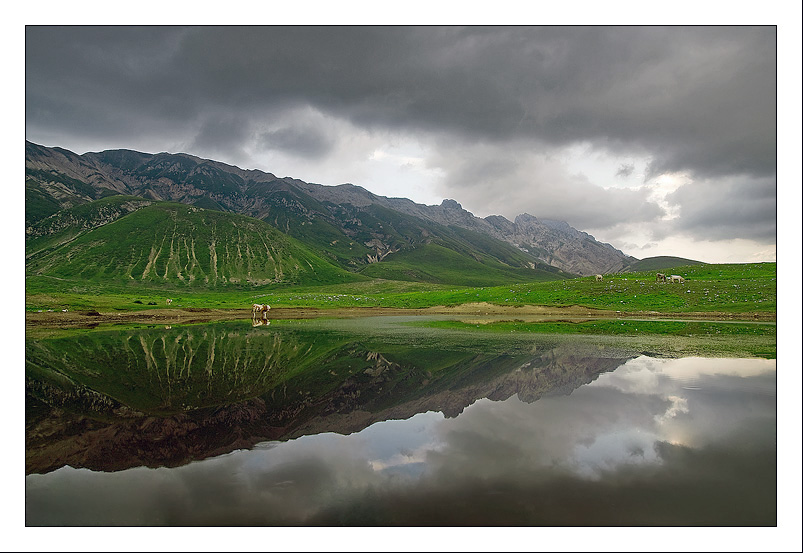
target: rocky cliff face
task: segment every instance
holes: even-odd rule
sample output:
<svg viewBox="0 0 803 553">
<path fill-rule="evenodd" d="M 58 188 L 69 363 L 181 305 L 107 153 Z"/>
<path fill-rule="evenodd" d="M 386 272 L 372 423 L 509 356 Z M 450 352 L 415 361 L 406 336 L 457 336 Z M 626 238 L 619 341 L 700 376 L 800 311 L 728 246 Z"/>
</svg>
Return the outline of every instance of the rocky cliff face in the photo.
<svg viewBox="0 0 803 553">
<path fill-rule="evenodd" d="M 537 218 L 528 214 L 520 214 L 512 224 L 502 217 L 496 217 L 488 222 L 498 230 L 501 238 L 535 255 L 549 264 L 580 275 L 591 275 L 597 273 L 616 273 L 637 259 L 626 255 L 609 244 L 598 242 L 593 236 L 573 228 L 565 222 Z"/>
</svg>

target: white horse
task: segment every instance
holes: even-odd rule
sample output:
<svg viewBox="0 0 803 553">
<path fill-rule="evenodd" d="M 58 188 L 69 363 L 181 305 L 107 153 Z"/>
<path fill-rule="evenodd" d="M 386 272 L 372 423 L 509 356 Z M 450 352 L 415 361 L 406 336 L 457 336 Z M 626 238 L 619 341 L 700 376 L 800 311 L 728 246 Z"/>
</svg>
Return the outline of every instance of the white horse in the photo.
<svg viewBox="0 0 803 553">
<path fill-rule="evenodd" d="M 671 283 L 684 283 L 685 279 L 681 276 L 677 275 L 670 275 L 670 279 Z"/>
<path fill-rule="evenodd" d="M 603 280 L 603 276 L 600 274 L 596 274 L 595 277 L 596 281 L 601 281 Z"/>
</svg>

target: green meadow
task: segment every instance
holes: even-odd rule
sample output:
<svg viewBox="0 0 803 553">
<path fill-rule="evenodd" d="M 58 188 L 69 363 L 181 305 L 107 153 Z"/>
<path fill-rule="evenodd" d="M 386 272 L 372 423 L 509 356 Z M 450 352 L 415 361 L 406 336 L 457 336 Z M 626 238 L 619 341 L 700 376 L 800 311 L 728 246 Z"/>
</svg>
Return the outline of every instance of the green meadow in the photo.
<svg viewBox="0 0 803 553">
<path fill-rule="evenodd" d="M 637 272 L 608 275 L 599 283 L 592 277 L 545 281 L 519 282 L 506 285 L 472 287 L 378 279 L 310 286 L 268 285 L 264 286 L 232 285 L 214 288 L 191 288 L 171 285 L 157 286 L 147 282 L 128 283 L 74 280 L 43 275 L 29 275 L 26 280 L 26 311 L 95 309 L 100 312 L 163 309 L 167 298 L 172 298 L 171 308 L 249 309 L 252 303 L 267 303 L 275 308 L 312 308 L 325 309 L 367 307 L 405 308 L 410 309 L 486 302 L 493 305 L 519 307 L 528 306 L 564 307 L 572 306 L 626 313 L 726 313 L 737 317 L 755 314 L 774 315 L 776 311 L 776 263 L 750 264 L 711 264 L 677 267 L 668 272 L 686 278 L 684 283 L 655 282 L 655 272 Z"/>
</svg>

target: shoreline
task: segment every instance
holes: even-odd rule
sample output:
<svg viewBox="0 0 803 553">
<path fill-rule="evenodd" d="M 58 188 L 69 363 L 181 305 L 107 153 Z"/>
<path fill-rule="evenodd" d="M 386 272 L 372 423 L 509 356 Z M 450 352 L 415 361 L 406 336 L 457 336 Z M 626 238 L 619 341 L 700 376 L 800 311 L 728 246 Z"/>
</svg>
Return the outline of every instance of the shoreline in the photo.
<svg viewBox="0 0 803 553">
<path fill-rule="evenodd" d="M 352 317 L 418 315 L 453 315 L 472 316 L 491 315 L 495 316 L 585 319 L 590 318 L 632 318 L 652 320 L 670 319 L 675 320 L 736 322 L 776 322 L 776 312 L 729 313 L 725 312 L 661 312 L 649 311 L 625 312 L 587 308 L 578 306 L 562 307 L 528 305 L 524 306 L 502 306 L 485 303 L 474 303 L 449 307 L 441 306 L 422 308 L 351 307 L 347 308 L 273 308 L 268 313 L 268 319 L 301 319 L 327 317 L 348 318 Z M 100 312 L 90 310 L 25 312 L 25 328 L 86 328 L 104 324 L 166 324 L 197 323 L 238 319 L 252 319 L 251 309 L 179 308 L 157 308 L 132 311 Z"/>
</svg>

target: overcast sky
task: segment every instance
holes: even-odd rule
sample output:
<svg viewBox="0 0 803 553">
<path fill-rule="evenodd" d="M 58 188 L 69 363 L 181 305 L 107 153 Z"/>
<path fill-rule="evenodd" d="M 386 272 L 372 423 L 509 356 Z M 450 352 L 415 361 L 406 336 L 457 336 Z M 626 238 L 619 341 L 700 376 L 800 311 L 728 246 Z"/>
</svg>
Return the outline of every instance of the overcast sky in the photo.
<svg viewBox="0 0 803 553">
<path fill-rule="evenodd" d="M 122 147 L 147 152 L 182 152 L 325 185 L 353 183 L 376 193 L 433 205 L 451 197 L 477 216 L 500 214 L 512 220 L 520 213 L 564 221 L 633 256 L 674 255 L 710 262 L 772 261 L 776 259 L 778 59 L 776 26 L 591 26 L 414 27 L 330 26 L 182 27 L 28 26 L 25 31 L 25 139 L 82 153 Z"/>
</svg>

